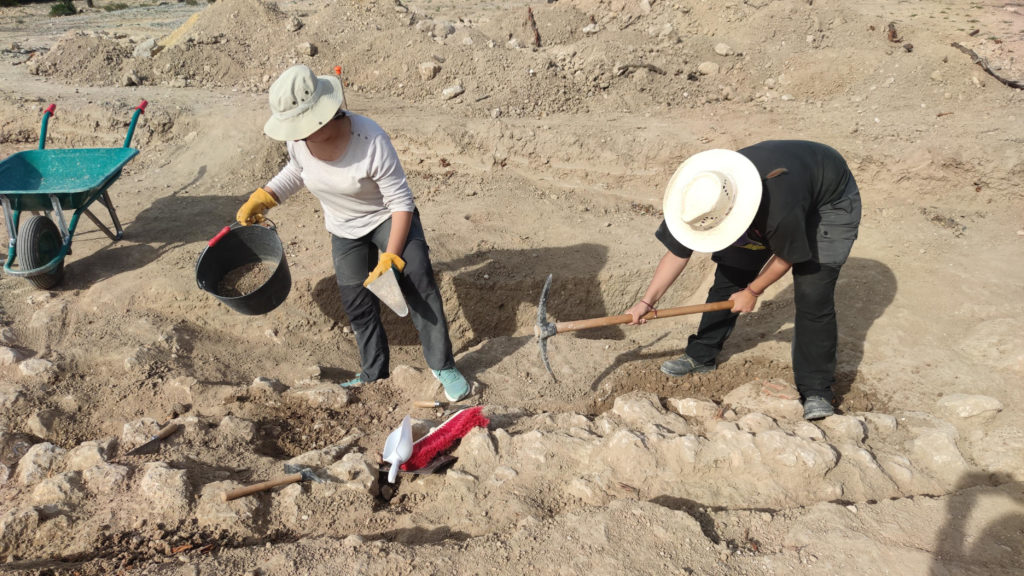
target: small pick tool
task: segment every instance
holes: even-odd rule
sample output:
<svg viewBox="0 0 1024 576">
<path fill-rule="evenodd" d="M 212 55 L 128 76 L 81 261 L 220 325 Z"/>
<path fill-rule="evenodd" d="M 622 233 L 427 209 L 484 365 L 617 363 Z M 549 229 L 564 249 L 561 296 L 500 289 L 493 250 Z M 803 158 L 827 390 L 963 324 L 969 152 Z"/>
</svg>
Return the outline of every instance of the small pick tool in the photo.
<svg viewBox="0 0 1024 576">
<path fill-rule="evenodd" d="M 406 415 L 402 421 L 401 425 L 390 433 L 386 440 L 382 457 L 385 462 L 392 464 L 388 474 L 388 484 L 394 484 L 401 465 L 410 459 L 412 454 L 413 446 L 411 423 L 410 415 Z"/>
<path fill-rule="evenodd" d="M 393 268 L 390 268 L 370 283 L 367 287 L 378 299 L 388 307 L 397 315 L 401 317 L 408 315 L 409 309 L 399 286 L 397 277 Z"/>
</svg>

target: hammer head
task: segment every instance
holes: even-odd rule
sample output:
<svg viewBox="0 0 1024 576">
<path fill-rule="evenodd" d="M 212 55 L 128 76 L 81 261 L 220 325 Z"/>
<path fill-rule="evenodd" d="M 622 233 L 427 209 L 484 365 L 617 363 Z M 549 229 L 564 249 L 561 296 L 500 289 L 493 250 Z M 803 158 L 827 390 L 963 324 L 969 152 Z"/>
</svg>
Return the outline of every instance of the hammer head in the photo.
<svg viewBox="0 0 1024 576">
<path fill-rule="evenodd" d="M 551 376 L 553 381 L 557 381 L 549 362 L 546 345 L 547 339 L 557 333 L 557 328 L 553 323 L 547 322 L 546 313 L 546 303 L 553 276 L 549 273 L 543 288 L 538 308 L 538 317 L 537 324 L 534 331 L 539 343 L 542 360 L 546 369 Z"/>
<path fill-rule="evenodd" d="M 284 464 L 284 472 L 287 474 L 301 474 L 303 482 L 323 482 L 324 480 L 319 477 L 309 468 L 300 466 L 293 464 Z"/>
</svg>

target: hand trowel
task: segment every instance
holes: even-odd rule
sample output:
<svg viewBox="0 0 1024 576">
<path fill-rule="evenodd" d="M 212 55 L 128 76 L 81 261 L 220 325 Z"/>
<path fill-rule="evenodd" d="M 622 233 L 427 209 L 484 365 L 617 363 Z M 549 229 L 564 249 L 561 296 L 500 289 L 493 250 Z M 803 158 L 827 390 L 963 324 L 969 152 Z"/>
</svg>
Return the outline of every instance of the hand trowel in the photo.
<svg viewBox="0 0 1024 576">
<path fill-rule="evenodd" d="M 388 482 L 394 485 L 401 465 L 410 459 L 412 454 L 413 446 L 411 423 L 411 417 L 406 415 L 402 421 L 401 425 L 390 433 L 386 440 L 382 457 L 384 461 L 389 462 L 391 465 L 388 476 Z"/>
<path fill-rule="evenodd" d="M 400 317 L 408 316 L 409 310 L 398 283 L 394 268 L 390 268 L 370 283 L 367 287 L 382 302 L 392 310 Z"/>
</svg>

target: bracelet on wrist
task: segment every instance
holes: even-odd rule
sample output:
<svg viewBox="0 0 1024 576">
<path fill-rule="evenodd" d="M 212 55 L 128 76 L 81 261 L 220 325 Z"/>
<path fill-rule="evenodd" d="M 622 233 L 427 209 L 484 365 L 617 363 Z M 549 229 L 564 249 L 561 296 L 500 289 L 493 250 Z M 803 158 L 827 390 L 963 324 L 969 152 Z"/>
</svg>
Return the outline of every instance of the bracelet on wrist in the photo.
<svg viewBox="0 0 1024 576">
<path fill-rule="evenodd" d="M 640 302 L 648 306 L 649 309 L 653 310 L 655 309 L 653 305 L 649 303 L 645 300 L 641 299 Z"/>
<path fill-rule="evenodd" d="M 746 288 L 745 289 L 747 290 L 757 297 L 760 297 L 763 293 L 763 291 L 757 292 L 759 291 L 756 291 L 748 284 Z"/>
</svg>

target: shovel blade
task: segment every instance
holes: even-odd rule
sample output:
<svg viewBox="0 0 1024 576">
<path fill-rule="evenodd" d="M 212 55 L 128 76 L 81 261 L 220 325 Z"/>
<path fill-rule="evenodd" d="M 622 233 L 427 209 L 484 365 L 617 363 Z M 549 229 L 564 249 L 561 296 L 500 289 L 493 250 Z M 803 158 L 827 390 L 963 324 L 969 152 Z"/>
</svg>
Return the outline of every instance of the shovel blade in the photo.
<svg viewBox="0 0 1024 576">
<path fill-rule="evenodd" d="M 401 317 L 407 316 L 409 312 L 408 306 L 400 289 L 397 278 L 393 268 L 389 268 L 386 272 L 369 284 L 367 287 L 374 295 L 397 315 Z"/>
</svg>

